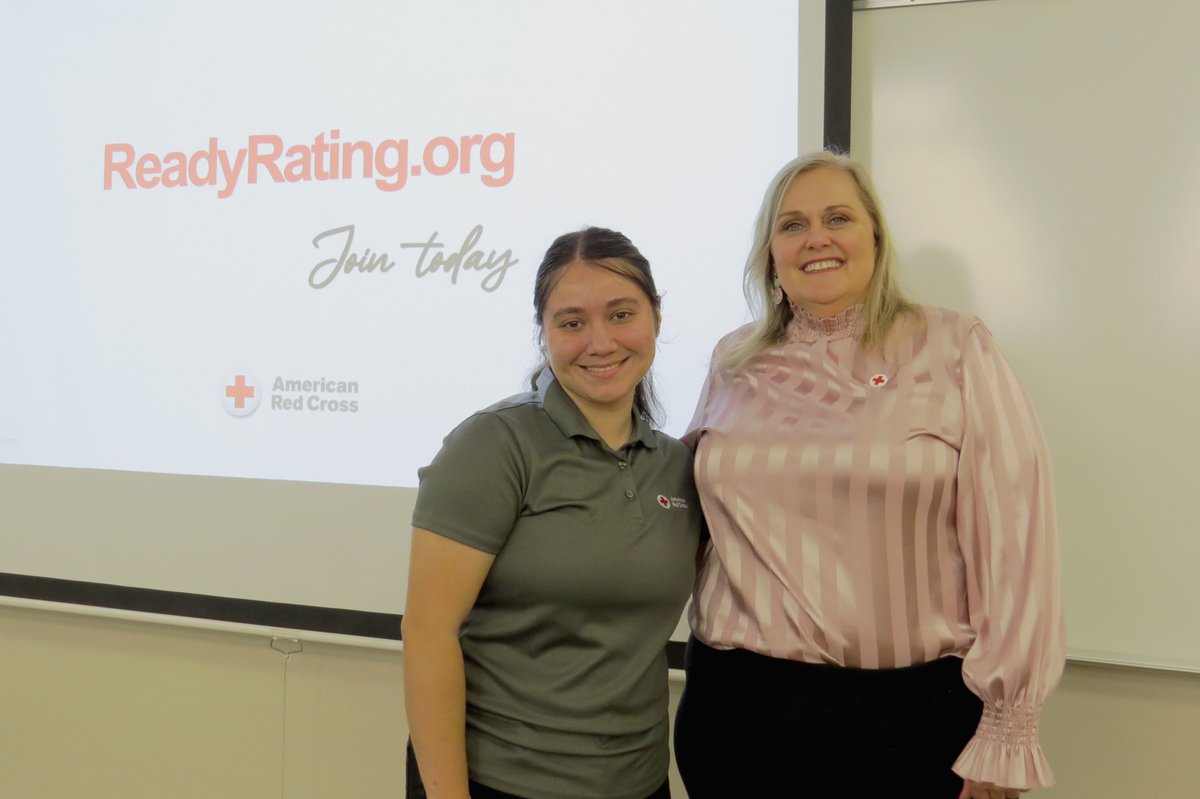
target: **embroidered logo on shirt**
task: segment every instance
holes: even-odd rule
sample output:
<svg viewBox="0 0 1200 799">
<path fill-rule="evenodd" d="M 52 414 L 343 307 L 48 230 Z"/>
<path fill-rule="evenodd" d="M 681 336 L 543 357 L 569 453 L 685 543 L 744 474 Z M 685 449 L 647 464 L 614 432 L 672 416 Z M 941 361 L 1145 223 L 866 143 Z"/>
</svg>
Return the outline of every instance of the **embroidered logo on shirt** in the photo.
<svg viewBox="0 0 1200 799">
<path fill-rule="evenodd" d="M 664 509 L 678 508 L 683 509 L 688 509 L 688 504 L 684 498 L 676 497 L 666 497 L 665 495 L 659 494 L 657 497 L 658 504 Z"/>
<path fill-rule="evenodd" d="M 885 386 L 890 381 L 886 374 L 879 373 L 870 378 L 870 385 L 877 388 Z"/>
</svg>

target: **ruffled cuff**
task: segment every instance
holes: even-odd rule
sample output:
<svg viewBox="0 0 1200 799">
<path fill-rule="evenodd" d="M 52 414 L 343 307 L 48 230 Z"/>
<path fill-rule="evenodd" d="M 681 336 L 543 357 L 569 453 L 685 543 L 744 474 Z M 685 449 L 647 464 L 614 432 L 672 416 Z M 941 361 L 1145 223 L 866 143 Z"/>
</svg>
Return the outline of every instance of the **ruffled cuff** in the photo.
<svg viewBox="0 0 1200 799">
<path fill-rule="evenodd" d="M 1055 779 L 1038 739 L 1038 726 L 1041 710 L 1041 705 L 1029 706 L 985 703 L 981 720 L 976 733 L 953 765 L 953 769 L 959 776 L 980 782 L 990 782 L 999 786 L 1023 790 L 1054 786 Z"/>
</svg>

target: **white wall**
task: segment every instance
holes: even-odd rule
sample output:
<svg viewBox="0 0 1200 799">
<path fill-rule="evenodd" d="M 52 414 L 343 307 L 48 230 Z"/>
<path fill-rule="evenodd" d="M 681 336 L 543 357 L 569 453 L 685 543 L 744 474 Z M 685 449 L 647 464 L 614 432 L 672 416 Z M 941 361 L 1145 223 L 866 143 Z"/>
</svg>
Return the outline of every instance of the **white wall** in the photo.
<svg viewBox="0 0 1200 799">
<path fill-rule="evenodd" d="M 286 656 L 270 648 L 271 635 L 226 632 L 0 605 L 0 796 L 11 799 L 369 799 L 404 796 L 404 749 L 408 733 L 402 693 L 403 659 L 401 651 L 304 642 L 303 651 Z M 681 685 L 672 683 L 672 715 Z M 674 796 L 686 796 L 673 772 Z"/>
<path fill-rule="evenodd" d="M 310 642 L 288 659 L 269 648 L 270 636 L 221 632 L 0 606 L 0 796 L 10 799 L 372 799 L 403 796 L 405 724 L 402 691 L 402 653 Z M 1059 779 L 1059 787 L 1033 794 L 1048 799 L 1092 799 L 1200 796 L 1200 773 L 1193 767 L 1200 717 L 1200 680 L 1194 675 L 1071 663 L 1043 719 L 1042 740 Z M 671 785 L 675 799 L 686 797 L 677 780 Z M 672 683 L 672 714 L 681 685 Z"/>
</svg>

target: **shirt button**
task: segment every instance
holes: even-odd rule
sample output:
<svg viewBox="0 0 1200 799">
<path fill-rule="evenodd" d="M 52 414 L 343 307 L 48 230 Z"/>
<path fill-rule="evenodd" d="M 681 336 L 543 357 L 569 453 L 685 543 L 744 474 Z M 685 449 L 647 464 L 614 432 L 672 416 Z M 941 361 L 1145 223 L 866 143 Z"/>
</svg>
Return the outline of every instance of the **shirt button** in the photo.
<svg viewBox="0 0 1200 799">
<path fill-rule="evenodd" d="M 633 490 L 629 490 L 624 491 L 625 495 L 628 499 L 633 499 L 635 495 Z"/>
<path fill-rule="evenodd" d="M 619 461 L 618 464 L 618 468 L 623 470 L 624 469 L 628 466 L 627 462 L 623 461 Z"/>
</svg>

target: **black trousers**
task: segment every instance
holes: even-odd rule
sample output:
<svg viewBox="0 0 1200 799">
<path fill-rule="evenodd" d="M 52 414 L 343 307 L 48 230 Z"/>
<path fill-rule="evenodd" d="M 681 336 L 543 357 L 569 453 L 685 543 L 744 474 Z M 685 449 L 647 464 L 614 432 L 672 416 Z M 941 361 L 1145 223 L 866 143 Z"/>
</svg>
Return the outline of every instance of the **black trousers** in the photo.
<svg viewBox="0 0 1200 799">
<path fill-rule="evenodd" d="M 982 702 L 963 685 L 960 658 L 949 657 L 903 669 L 869 670 L 799 663 L 767 657 L 743 650 L 717 650 L 691 639 L 685 657 L 687 680 L 676 716 L 674 755 L 690 799 L 853 798 L 877 795 L 910 796 L 925 799 L 956 799 L 963 783 L 950 767 L 974 733 L 982 712 Z"/>
<path fill-rule="evenodd" d="M 522 799 L 524 798 L 513 794 L 506 793 L 483 786 L 471 780 L 469 784 L 471 799 Z M 663 785 L 646 799 L 670 799 L 669 783 L 664 782 Z"/>
<path fill-rule="evenodd" d="M 427 799 L 427 795 L 420 777 L 419 771 L 411 740 L 407 743 L 406 764 L 406 799 Z M 469 791 L 472 799 L 524 799 L 516 795 L 503 792 L 483 785 L 474 781 L 469 781 Z M 670 799 L 669 782 L 665 781 L 660 788 L 645 799 Z"/>
</svg>

